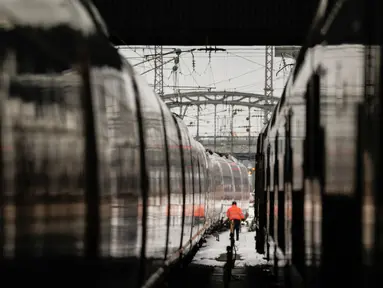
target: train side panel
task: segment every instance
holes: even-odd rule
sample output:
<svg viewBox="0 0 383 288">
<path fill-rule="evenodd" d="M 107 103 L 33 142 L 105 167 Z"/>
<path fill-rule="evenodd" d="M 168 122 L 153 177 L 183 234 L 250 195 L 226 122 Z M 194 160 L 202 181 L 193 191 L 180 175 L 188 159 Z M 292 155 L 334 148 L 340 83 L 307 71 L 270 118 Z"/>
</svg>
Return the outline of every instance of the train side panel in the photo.
<svg viewBox="0 0 383 288">
<path fill-rule="evenodd" d="M 167 197 L 170 199 L 165 206 L 167 219 L 168 223 L 164 224 L 168 230 L 167 234 L 168 240 L 167 254 L 166 257 L 169 260 L 177 259 L 178 254 L 181 244 L 182 217 L 183 205 L 183 190 L 182 175 L 181 152 L 183 153 L 178 133 L 178 124 L 173 117 L 173 116 L 167 109 L 163 102 L 161 102 L 161 109 L 163 110 L 166 126 L 167 141 L 169 157 L 169 173 L 170 179 L 164 179 L 164 181 L 169 181 L 170 189 L 166 192 L 168 193 Z M 169 227 L 166 226 L 169 222 Z"/>
<path fill-rule="evenodd" d="M 211 165 L 209 171 L 212 175 L 211 179 L 212 183 L 212 193 L 211 197 L 212 201 L 209 203 L 212 203 L 211 212 L 210 216 L 213 221 L 218 221 L 221 217 L 221 209 L 222 202 L 224 198 L 224 192 L 223 177 L 222 170 L 221 166 L 216 157 L 209 157 Z"/>
<path fill-rule="evenodd" d="M 348 276 L 339 271 L 339 267 L 347 267 L 356 274 L 360 273 L 352 257 L 353 252 L 361 247 L 359 242 L 363 241 L 363 249 L 368 250 L 373 236 L 371 216 L 357 216 L 361 213 L 355 205 L 356 191 L 355 183 L 357 168 L 357 132 L 358 105 L 363 102 L 366 47 L 358 44 L 335 44 L 317 45 L 313 43 L 301 50 L 295 69 L 290 77 L 281 100 L 270 121 L 261 133 L 265 140 L 261 149 L 257 149 L 257 185 L 267 197 L 266 212 L 260 211 L 260 218 L 266 215 L 267 220 L 262 223 L 266 229 L 266 236 L 272 236 L 284 252 L 284 257 L 308 282 L 318 276 L 320 266 L 333 267 L 326 269 L 324 279 L 345 280 Z M 340 9 L 339 15 L 327 32 L 329 39 L 334 40 L 332 33 L 339 33 L 338 28 L 345 29 L 348 38 L 343 42 L 348 43 L 361 41 L 358 29 L 345 28 L 339 19 L 357 11 L 355 2 L 351 2 Z M 363 213 L 371 213 L 371 202 L 362 206 Z M 362 228 L 354 224 L 363 218 Z M 376 57 L 374 48 L 370 48 L 372 57 Z M 355 19 L 359 19 L 359 14 L 355 13 Z M 262 198 L 260 190 L 257 197 Z M 362 195 L 367 199 L 371 196 Z M 337 246 L 337 251 L 331 250 Z M 282 206 L 281 200 L 285 202 Z"/>
<path fill-rule="evenodd" d="M 105 110 L 105 120 L 100 118 L 100 128 L 99 133 L 105 134 L 108 139 L 108 145 L 106 150 L 110 157 L 110 163 L 104 163 L 105 167 L 110 166 L 110 186 L 112 198 L 112 204 L 111 211 L 112 215 L 111 230 L 111 237 L 112 241 L 110 249 L 112 257 L 129 257 L 136 256 L 138 252 L 137 232 L 138 228 L 138 205 L 141 194 L 140 172 L 139 143 L 136 108 L 133 87 L 132 79 L 127 70 L 120 71 L 112 69 L 93 69 L 92 79 L 94 96 Z M 103 115 L 99 113 L 100 117 Z"/>
</svg>

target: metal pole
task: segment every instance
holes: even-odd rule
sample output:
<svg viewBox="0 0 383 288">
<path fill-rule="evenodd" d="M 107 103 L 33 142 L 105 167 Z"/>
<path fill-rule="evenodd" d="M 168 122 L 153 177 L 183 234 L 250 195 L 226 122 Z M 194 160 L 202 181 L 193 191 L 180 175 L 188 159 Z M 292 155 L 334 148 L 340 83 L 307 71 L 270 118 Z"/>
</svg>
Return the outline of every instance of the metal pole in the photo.
<svg viewBox="0 0 383 288">
<path fill-rule="evenodd" d="M 233 132 L 233 127 L 234 111 L 234 106 L 231 106 L 231 129 L 230 127 L 231 133 L 231 154 L 233 154 L 233 139 L 234 141 L 233 137 L 234 131 Z"/>
<path fill-rule="evenodd" d="M 249 161 L 251 161 L 251 137 L 250 139 L 251 135 L 251 111 L 249 106 L 248 111 L 248 137 L 249 137 L 248 141 L 249 147 L 248 146 L 249 156 Z M 249 101 L 250 103 L 250 99 L 249 97 Z"/>
<path fill-rule="evenodd" d="M 217 105 L 214 105 L 214 153 L 216 150 L 216 132 L 217 128 L 216 130 L 217 120 Z"/>
<path fill-rule="evenodd" d="M 155 92 L 161 97 L 162 97 L 164 93 L 163 92 L 163 58 L 162 54 L 163 54 L 163 47 L 158 45 L 154 47 L 155 55 L 154 68 L 155 72 L 154 87 Z"/>
<path fill-rule="evenodd" d="M 269 104 L 270 103 L 268 99 L 267 98 L 272 97 L 273 95 L 273 55 L 273 46 L 266 46 L 265 51 L 265 83 L 264 94 L 266 98 L 268 100 L 265 100 L 265 104 Z M 266 124 L 268 120 L 268 115 L 269 111 L 265 109 L 264 114 L 264 124 Z"/>
<path fill-rule="evenodd" d="M 199 110 L 200 106 L 198 104 L 197 106 L 197 132 L 196 139 L 198 142 L 199 136 L 199 129 L 200 123 L 199 119 L 200 121 L 199 117 L 200 115 Z M 198 102 L 199 100 L 199 95 L 198 97 Z"/>
</svg>

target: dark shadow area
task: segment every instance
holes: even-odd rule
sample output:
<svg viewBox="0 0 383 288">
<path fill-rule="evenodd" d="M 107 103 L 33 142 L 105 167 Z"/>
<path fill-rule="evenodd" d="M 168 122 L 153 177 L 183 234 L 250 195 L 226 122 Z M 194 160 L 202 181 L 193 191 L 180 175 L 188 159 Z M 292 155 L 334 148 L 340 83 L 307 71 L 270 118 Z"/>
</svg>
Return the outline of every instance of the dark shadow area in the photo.
<svg viewBox="0 0 383 288">
<path fill-rule="evenodd" d="M 301 45 L 307 32 L 313 16 L 317 8 L 318 0 L 306 1 L 282 1 L 278 0 L 258 1 L 243 0 L 237 1 L 221 1 L 185 2 L 163 1 L 155 2 L 147 0 L 142 1 L 106 0 L 92 0 L 105 20 L 109 29 L 112 42 L 117 45 L 147 45 L 155 43 L 159 45 L 266 45 Z"/>
<path fill-rule="evenodd" d="M 228 257 L 227 258 L 227 253 L 224 253 L 222 254 L 218 257 L 215 258 L 216 261 L 225 262 L 227 261 Z M 241 256 L 242 255 L 237 254 L 233 257 L 235 261 L 236 260 L 243 260 Z"/>
<path fill-rule="evenodd" d="M 196 287 L 207 288 L 213 288 L 224 287 L 223 276 L 223 267 L 214 267 L 196 264 L 193 263 L 181 269 L 176 273 L 172 274 L 171 281 L 161 287 L 177 288 L 179 287 L 192 288 Z M 261 265 L 254 267 L 235 267 L 232 272 L 234 277 L 229 284 L 229 288 L 248 288 L 253 287 L 260 288 L 283 287 L 282 283 L 283 277 L 273 274 L 271 266 L 267 265 Z M 282 270 L 278 272 L 281 276 L 283 272 Z"/>
</svg>

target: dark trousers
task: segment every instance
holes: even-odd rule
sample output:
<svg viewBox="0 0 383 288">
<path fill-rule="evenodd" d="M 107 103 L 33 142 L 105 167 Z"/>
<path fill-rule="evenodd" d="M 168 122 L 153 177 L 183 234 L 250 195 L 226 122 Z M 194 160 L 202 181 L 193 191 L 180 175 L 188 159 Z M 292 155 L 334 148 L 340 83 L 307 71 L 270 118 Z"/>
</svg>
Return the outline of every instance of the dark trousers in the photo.
<svg viewBox="0 0 383 288">
<path fill-rule="evenodd" d="M 234 220 L 234 228 L 236 235 L 236 239 L 238 242 L 239 238 L 239 233 L 241 224 L 241 220 L 235 219 Z"/>
</svg>

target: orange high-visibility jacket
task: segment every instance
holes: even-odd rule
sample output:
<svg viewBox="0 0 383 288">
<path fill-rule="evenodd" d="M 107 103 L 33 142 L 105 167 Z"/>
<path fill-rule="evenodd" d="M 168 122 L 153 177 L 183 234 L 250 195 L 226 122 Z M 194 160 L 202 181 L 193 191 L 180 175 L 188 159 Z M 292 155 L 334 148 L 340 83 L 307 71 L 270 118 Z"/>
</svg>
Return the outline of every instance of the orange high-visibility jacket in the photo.
<svg viewBox="0 0 383 288">
<path fill-rule="evenodd" d="M 232 205 L 227 211 L 227 216 L 229 219 L 230 220 L 244 220 L 245 218 L 242 212 L 241 208 L 237 207 L 236 205 Z"/>
</svg>

